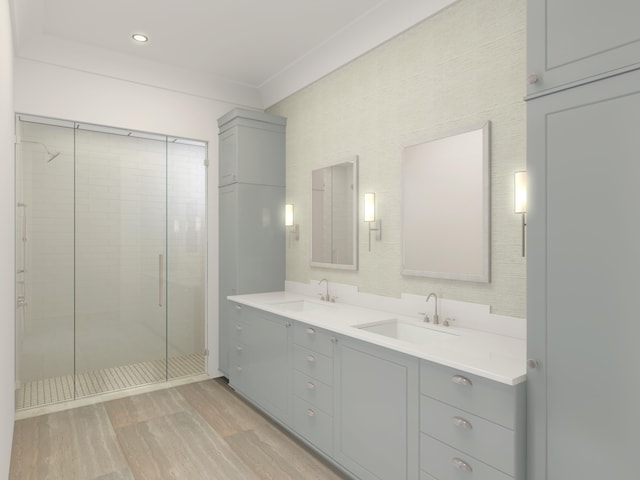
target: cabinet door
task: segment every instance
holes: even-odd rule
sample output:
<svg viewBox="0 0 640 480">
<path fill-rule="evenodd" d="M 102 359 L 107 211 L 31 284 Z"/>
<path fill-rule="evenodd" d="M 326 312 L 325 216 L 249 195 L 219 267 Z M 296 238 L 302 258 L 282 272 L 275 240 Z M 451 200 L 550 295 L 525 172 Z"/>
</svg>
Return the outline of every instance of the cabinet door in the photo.
<svg viewBox="0 0 640 480">
<path fill-rule="evenodd" d="M 334 423 L 336 460 L 362 479 L 394 480 L 417 479 L 419 475 L 419 423 L 418 416 L 419 390 L 418 359 L 342 337 L 338 341 L 334 393 L 336 398 Z"/>
<path fill-rule="evenodd" d="M 528 102 L 528 167 L 530 186 L 530 212 L 528 216 L 528 354 L 540 363 L 528 374 L 528 480 L 548 480 L 621 478 L 638 478 L 637 456 L 640 397 L 638 339 L 640 335 L 638 308 L 640 224 L 637 213 L 640 202 L 640 71 L 635 71 Z"/>
<path fill-rule="evenodd" d="M 235 382 L 233 377 L 236 373 L 232 374 L 232 385 L 272 416 L 286 424 L 290 423 L 292 407 L 292 346 L 291 325 L 290 320 L 248 307 L 242 307 L 242 335 L 243 357 L 242 370 L 236 374 L 242 377 L 239 382 Z"/>
<path fill-rule="evenodd" d="M 573 83 L 610 75 L 618 72 L 640 67 L 640 30 L 637 23 L 640 18 L 640 2 L 625 0 L 528 0 L 527 28 L 528 42 L 527 54 L 528 62 L 528 74 L 538 74 L 538 82 L 529 84 L 528 93 L 533 94 Z"/>
<path fill-rule="evenodd" d="M 236 294 L 236 280 L 237 232 L 238 210 L 236 190 L 233 186 L 219 188 L 219 368 L 223 373 L 228 374 L 229 364 L 229 330 L 235 307 L 231 302 L 227 300 L 227 296 Z"/>
<path fill-rule="evenodd" d="M 285 134 L 283 125 L 274 125 L 264 122 L 251 122 L 260 126 L 237 125 L 226 130 L 219 135 L 219 185 L 223 186 L 238 182 L 274 186 L 285 186 Z"/>
<path fill-rule="evenodd" d="M 285 266 L 285 240 L 284 211 L 285 193 L 283 187 L 243 184 L 236 184 L 231 187 L 237 189 L 238 202 L 237 219 L 238 234 L 236 239 L 237 289 L 237 294 L 253 293 L 284 290 Z"/>
<path fill-rule="evenodd" d="M 219 135 L 219 186 L 231 185 L 237 181 L 237 144 L 238 140 L 237 129 L 227 130 Z"/>
</svg>

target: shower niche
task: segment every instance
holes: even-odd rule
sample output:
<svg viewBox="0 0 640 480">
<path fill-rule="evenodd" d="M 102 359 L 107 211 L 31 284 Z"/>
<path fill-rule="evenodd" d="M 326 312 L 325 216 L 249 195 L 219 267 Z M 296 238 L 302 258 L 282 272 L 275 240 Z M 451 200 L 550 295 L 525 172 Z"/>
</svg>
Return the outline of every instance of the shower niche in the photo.
<svg viewBox="0 0 640 480">
<path fill-rule="evenodd" d="M 16 409 L 25 409 L 103 393 L 205 373 L 206 158 L 208 145 L 204 142 L 101 126 L 17 114 L 16 125 Z"/>
</svg>

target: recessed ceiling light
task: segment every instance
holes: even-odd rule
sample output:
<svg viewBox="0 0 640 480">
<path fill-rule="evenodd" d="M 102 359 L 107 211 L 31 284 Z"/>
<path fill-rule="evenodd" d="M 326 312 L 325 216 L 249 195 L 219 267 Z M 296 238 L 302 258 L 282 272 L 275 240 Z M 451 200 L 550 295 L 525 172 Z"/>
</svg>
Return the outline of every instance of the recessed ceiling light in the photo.
<svg viewBox="0 0 640 480">
<path fill-rule="evenodd" d="M 148 37 L 146 35 L 138 33 L 134 34 L 133 33 L 132 37 L 135 41 L 143 43 L 148 41 Z"/>
</svg>

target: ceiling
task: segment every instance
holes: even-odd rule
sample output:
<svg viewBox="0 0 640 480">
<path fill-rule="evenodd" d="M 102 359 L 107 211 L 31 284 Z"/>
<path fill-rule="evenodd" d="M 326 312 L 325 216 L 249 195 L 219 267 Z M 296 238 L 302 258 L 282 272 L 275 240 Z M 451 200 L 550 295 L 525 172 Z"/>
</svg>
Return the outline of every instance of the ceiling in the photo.
<svg viewBox="0 0 640 480">
<path fill-rule="evenodd" d="M 59 54 L 54 60 L 53 46 L 71 51 L 82 46 L 85 60 L 89 50 L 95 58 L 114 54 L 221 79 L 250 88 L 261 89 L 274 82 L 282 81 L 302 68 L 310 69 L 310 61 L 317 56 L 325 65 L 312 69 L 314 78 L 298 79 L 297 83 L 308 83 L 362 54 L 448 5 L 455 0 L 107 0 L 11 0 L 16 52 L 18 56 L 54 63 L 63 63 Z M 131 39 L 132 33 L 145 33 L 150 41 L 141 45 Z M 90 70 L 89 62 L 80 63 L 82 55 L 76 54 L 78 65 L 66 65 Z M 66 54 L 64 62 L 73 63 L 72 55 Z"/>
</svg>

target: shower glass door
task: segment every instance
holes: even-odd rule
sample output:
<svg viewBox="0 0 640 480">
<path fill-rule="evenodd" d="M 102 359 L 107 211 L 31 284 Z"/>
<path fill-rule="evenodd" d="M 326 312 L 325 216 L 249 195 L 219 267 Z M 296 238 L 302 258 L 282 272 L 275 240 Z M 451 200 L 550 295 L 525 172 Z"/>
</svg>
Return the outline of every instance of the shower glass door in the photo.
<svg viewBox="0 0 640 480">
<path fill-rule="evenodd" d="M 83 396 L 166 380 L 167 303 L 166 299 L 167 171 L 167 137 L 138 134 L 131 136 L 101 128 L 97 132 L 93 127 L 79 124 L 75 130 L 75 350 L 76 396 Z"/>
<path fill-rule="evenodd" d="M 127 130 L 17 114 L 16 119 L 16 347 L 16 409 L 21 410 L 103 393 L 205 373 L 206 167 L 207 146 L 204 142 Z"/>
</svg>

